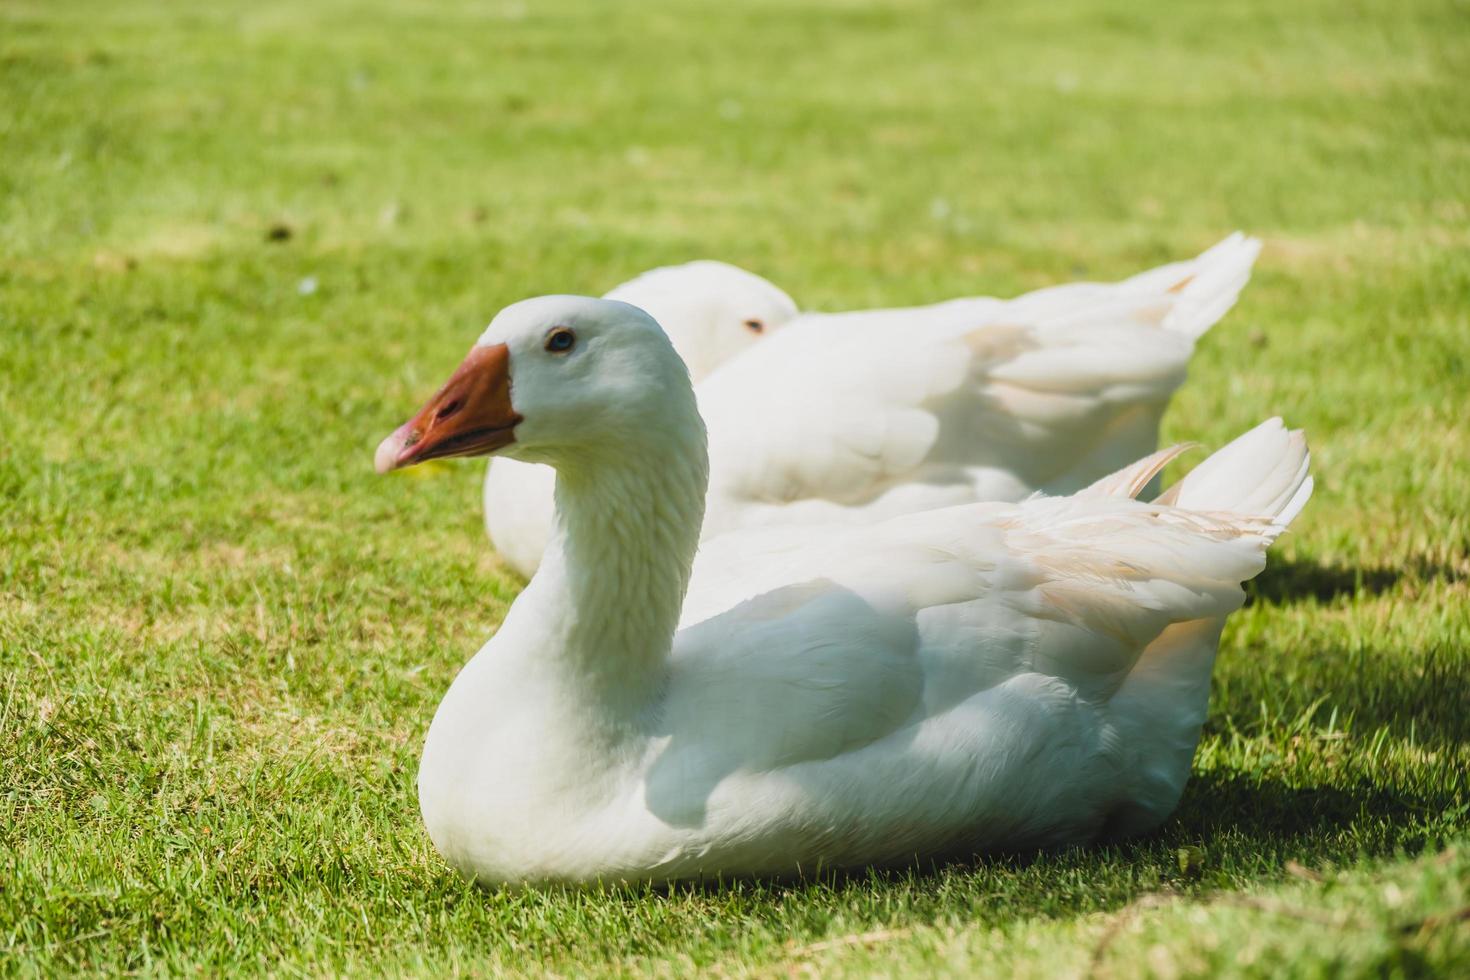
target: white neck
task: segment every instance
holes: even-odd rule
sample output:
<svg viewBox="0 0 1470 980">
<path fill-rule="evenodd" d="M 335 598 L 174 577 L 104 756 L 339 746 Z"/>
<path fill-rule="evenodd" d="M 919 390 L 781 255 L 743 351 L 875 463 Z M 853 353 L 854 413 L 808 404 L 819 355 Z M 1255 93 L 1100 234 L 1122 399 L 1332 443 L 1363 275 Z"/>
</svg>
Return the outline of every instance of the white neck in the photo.
<svg viewBox="0 0 1470 980">
<path fill-rule="evenodd" d="M 656 708 L 700 533 L 709 473 L 704 428 L 690 397 L 687 412 L 672 412 L 668 424 L 631 444 L 590 449 L 557 461 L 556 512 L 552 535 L 537 574 L 515 603 L 494 638 L 456 680 L 454 695 L 466 695 L 483 704 L 535 700 L 549 737 L 618 741 L 644 728 L 648 713 Z"/>
<path fill-rule="evenodd" d="M 535 605 L 564 618 L 555 638 L 556 647 L 541 654 L 555 660 L 590 712 L 632 720 L 657 696 L 684 600 L 702 523 L 709 468 L 701 423 L 640 453 L 625 450 L 558 465 L 553 532 L 536 579 Z"/>
</svg>

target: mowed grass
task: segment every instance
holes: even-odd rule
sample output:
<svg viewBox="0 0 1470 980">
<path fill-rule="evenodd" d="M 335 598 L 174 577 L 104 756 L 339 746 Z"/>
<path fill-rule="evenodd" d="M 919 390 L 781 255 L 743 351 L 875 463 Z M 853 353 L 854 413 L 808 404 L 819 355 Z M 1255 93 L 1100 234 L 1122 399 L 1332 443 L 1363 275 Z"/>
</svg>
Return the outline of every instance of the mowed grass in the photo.
<svg viewBox="0 0 1470 980">
<path fill-rule="evenodd" d="M 1470 85 L 1470 9 L 1462 2 L 1051 3 L 668 2 L 106 2 L 0 0 L 0 970 L 17 975 L 111 972 L 787 974 L 1418 975 L 1470 967 Z M 371 476 L 371 448 L 445 375 L 498 307 L 542 291 L 598 292 L 648 266 L 710 255 L 763 271 L 815 309 L 899 304 L 1123 275 L 1196 252 L 1239 226 L 1266 239 L 1257 274 L 1236 310 L 1206 338 L 1166 434 L 1216 445 L 1273 413 L 1310 432 L 1318 493 L 1226 631 L 1196 773 L 1175 819 L 1147 840 L 789 883 L 725 882 L 698 888 L 512 894 L 467 887 L 434 854 L 418 819 L 413 780 L 423 732 L 449 679 L 496 625 L 521 586 L 483 542 L 476 464 L 435 465 L 384 480 Z"/>
</svg>

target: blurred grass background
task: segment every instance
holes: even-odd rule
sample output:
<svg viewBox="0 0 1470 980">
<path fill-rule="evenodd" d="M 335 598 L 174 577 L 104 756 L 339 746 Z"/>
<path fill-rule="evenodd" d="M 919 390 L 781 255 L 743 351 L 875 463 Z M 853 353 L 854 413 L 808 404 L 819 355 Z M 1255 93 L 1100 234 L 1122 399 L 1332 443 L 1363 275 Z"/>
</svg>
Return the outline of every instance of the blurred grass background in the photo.
<svg viewBox="0 0 1470 980">
<path fill-rule="evenodd" d="M 1464 0 L 1202 4 L 874 2 L 322 2 L 0 0 L 0 919 L 0 971 L 23 976 L 95 971 L 715 973 L 1414 975 L 1470 970 L 1470 711 L 1470 25 Z M 450 677 L 496 624 L 521 585 L 483 544 L 474 464 L 432 466 L 424 479 L 371 477 L 371 448 L 450 368 L 497 308 L 536 292 L 599 292 L 651 265 L 715 256 L 767 274 L 811 309 L 891 305 L 1121 276 L 1196 252 L 1237 227 L 1266 239 L 1257 274 L 1236 310 L 1206 338 L 1166 434 L 1216 444 L 1277 412 L 1311 436 L 1319 493 L 1226 633 L 1210 721 L 1180 814 L 1155 838 L 1119 845 L 794 884 L 739 883 L 669 893 L 503 894 L 468 890 L 436 858 L 418 822 L 413 779 L 421 736 Z"/>
</svg>

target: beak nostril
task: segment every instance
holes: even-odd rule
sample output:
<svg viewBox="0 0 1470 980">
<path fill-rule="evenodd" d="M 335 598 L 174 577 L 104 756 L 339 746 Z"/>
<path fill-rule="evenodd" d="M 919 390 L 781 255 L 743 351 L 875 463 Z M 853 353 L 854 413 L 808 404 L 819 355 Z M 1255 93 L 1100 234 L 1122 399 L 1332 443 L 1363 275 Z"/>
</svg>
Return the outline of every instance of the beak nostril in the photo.
<svg viewBox="0 0 1470 980">
<path fill-rule="evenodd" d="M 454 399 L 439 409 L 435 414 L 436 421 L 441 421 L 449 417 L 458 412 L 462 405 L 460 399 Z"/>
</svg>

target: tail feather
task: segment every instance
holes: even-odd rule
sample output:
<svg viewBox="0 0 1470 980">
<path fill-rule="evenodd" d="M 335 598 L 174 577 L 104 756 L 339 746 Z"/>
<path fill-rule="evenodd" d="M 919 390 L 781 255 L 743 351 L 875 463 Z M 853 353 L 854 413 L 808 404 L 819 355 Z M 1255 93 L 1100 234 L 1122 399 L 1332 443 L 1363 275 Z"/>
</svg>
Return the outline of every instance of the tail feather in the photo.
<svg viewBox="0 0 1470 980">
<path fill-rule="evenodd" d="M 1247 283 L 1261 246 L 1258 240 L 1236 232 L 1191 260 L 1171 263 L 1142 272 L 1118 283 L 1105 284 L 1082 282 L 1040 289 L 1003 303 L 1006 315 L 1020 322 L 1057 329 L 1124 323 L 1160 327 L 1196 341 L 1230 311 Z"/>
<path fill-rule="evenodd" d="M 1314 483 L 1309 474 L 1310 454 L 1302 430 L 1288 430 L 1278 416 L 1264 422 L 1218 450 L 1158 498 L 1157 502 L 1191 510 L 1226 514 L 1264 521 L 1267 527 L 1261 532 L 1274 539 L 1299 513 L 1310 497 Z"/>
<path fill-rule="evenodd" d="M 1164 318 L 1163 326 L 1197 340 L 1232 308 L 1249 279 L 1261 246 L 1259 240 L 1236 232 L 1189 262 L 1178 263 L 1148 271 L 1127 281 L 1130 290 L 1160 290 L 1178 294 L 1178 299 Z"/>
<path fill-rule="evenodd" d="M 1188 442 L 1164 448 L 1096 481 L 1077 493 L 1089 496 L 1121 496 L 1135 499 L 1154 477 L 1176 458 L 1186 452 L 1197 447 L 1197 443 Z"/>
</svg>

